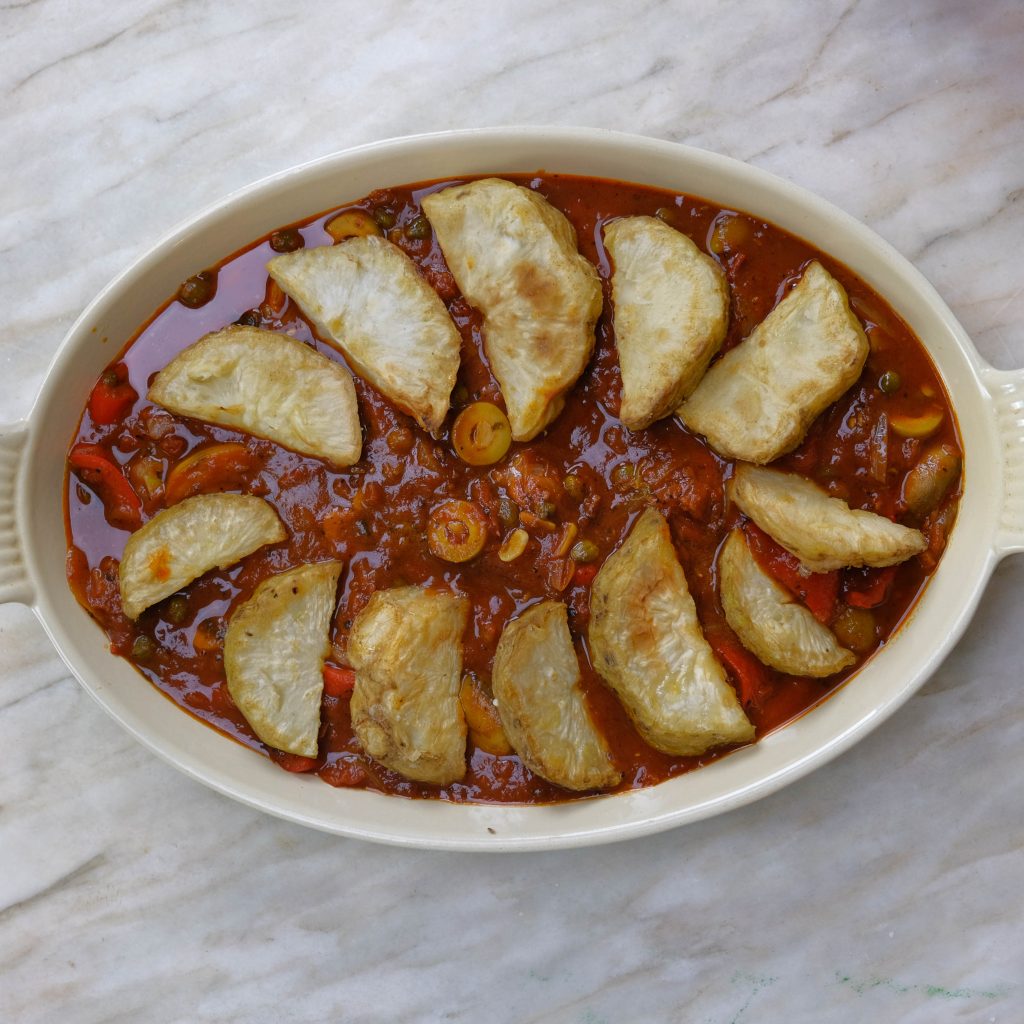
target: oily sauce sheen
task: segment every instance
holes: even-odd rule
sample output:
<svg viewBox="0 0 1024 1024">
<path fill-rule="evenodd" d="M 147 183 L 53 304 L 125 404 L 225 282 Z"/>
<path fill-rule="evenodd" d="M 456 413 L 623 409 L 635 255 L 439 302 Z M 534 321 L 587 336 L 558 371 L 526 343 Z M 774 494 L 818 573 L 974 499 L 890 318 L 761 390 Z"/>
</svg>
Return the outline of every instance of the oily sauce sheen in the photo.
<svg viewBox="0 0 1024 1024">
<path fill-rule="evenodd" d="M 296 230 L 308 248 L 333 243 L 324 226 L 341 209 L 366 209 L 418 266 L 445 302 L 463 338 L 462 365 L 442 440 L 433 440 L 357 375 L 355 382 L 364 434 L 363 458 L 344 472 L 244 433 L 170 415 L 144 399 L 153 375 L 201 335 L 238 321 L 292 334 L 338 362 L 342 355 L 317 337 L 297 308 L 269 281 L 264 264 L 275 255 L 269 236 L 206 272 L 197 309 L 172 298 L 114 360 L 140 398 L 114 423 L 95 424 L 87 408 L 73 443 L 98 443 L 128 472 L 143 459 L 163 477 L 195 448 L 217 442 L 241 442 L 252 459 L 207 488 L 255 493 L 273 504 L 289 531 L 288 541 L 258 551 L 227 571 L 213 571 L 130 622 L 121 611 L 116 569 L 128 532 L 109 525 L 100 496 L 72 471 L 67 488 L 68 577 L 75 594 L 106 632 L 113 652 L 130 659 L 154 686 L 194 716 L 289 768 L 293 759 L 261 744 L 231 701 L 224 678 L 222 642 L 227 616 L 267 576 L 308 561 L 340 558 L 345 563 L 331 635 L 330 662 L 343 665 L 352 620 L 376 589 L 412 584 L 440 586 L 469 599 L 473 613 L 464 640 L 464 666 L 488 691 L 495 647 L 504 624 L 530 604 L 548 598 L 566 601 L 589 706 L 628 789 L 650 785 L 708 763 L 722 752 L 695 758 L 660 754 L 642 741 L 614 696 L 591 668 L 586 640 L 592 572 L 616 548 L 641 510 L 653 504 L 666 515 L 705 632 L 712 647 L 737 644 L 720 610 L 714 568 L 718 546 L 742 516 L 725 501 L 724 485 L 732 466 L 671 417 L 633 434 L 617 420 L 620 386 L 611 315 L 609 260 L 601 241 L 601 225 L 616 216 L 657 213 L 720 261 L 731 288 L 730 328 L 723 351 L 739 343 L 768 313 L 814 258 L 843 284 L 872 344 L 862 378 L 814 424 L 800 448 L 776 464 L 811 477 L 856 508 L 899 515 L 900 484 L 927 444 L 942 442 L 961 450 L 947 396 L 924 348 L 890 307 L 842 264 L 772 225 L 685 195 L 614 181 L 544 174 L 506 177 L 539 191 L 574 224 L 581 252 L 600 270 L 605 297 L 593 358 L 552 426 L 535 441 L 518 444 L 495 466 L 469 467 L 456 456 L 447 434 L 456 413 L 474 400 L 504 404 L 483 352 L 480 316 L 462 299 L 420 211 L 420 198 L 455 181 L 389 188 L 278 233 L 274 245 L 294 244 Z M 554 802 L 571 795 L 533 775 L 516 756 L 495 756 L 471 746 L 464 781 L 444 787 L 411 782 L 365 757 L 351 730 L 348 697 L 324 696 L 317 773 L 328 783 L 455 801 Z M 564 560 L 554 552 L 559 535 L 534 537 L 518 560 L 502 562 L 496 552 L 509 527 L 499 519 L 500 500 L 506 497 L 561 524 L 572 522 L 600 554 L 564 584 Z M 765 667 L 757 693 L 744 695 L 746 710 L 761 736 L 817 704 L 852 673 L 821 680 L 787 677 Z M 469 500 L 486 513 L 490 536 L 482 555 L 462 565 L 441 561 L 428 551 L 426 532 L 430 510 L 446 499 Z M 874 610 L 877 648 L 903 620 L 934 567 L 956 508 L 957 484 L 936 523 L 916 523 L 929 534 L 930 551 L 899 566 L 889 598 Z M 938 405 L 944 409 L 942 426 L 929 440 L 891 438 L 884 482 L 871 472 L 871 432 L 881 412 L 915 414 Z M 163 508 L 160 491 L 142 498 L 144 521 Z M 568 493 L 563 482 L 570 472 L 584 484 Z M 867 574 L 850 569 L 844 587 Z"/>
</svg>

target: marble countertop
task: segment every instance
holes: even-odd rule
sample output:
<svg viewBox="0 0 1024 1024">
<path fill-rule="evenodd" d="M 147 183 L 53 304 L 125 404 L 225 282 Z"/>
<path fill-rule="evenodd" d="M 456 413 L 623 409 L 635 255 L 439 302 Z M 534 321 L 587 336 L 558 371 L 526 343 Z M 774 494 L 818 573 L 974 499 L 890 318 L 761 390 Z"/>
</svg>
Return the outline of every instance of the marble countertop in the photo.
<svg viewBox="0 0 1024 1024">
<path fill-rule="evenodd" d="M 924 689 L 880 729 L 838 760 L 768 799 L 712 820 L 631 843 L 553 854 L 481 856 L 414 852 L 334 838 L 260 815 L 189 780 L 142 749 L 77 687 L 28 608 L 0 606 L 0 1020 L 15 1022 L 512 1021 L 618 1024 L 625 1021 L 1004 1022 L 1024 1020 L 1024 695 L 1024 557 L 999 566 L 968 634 Z M 51 355 L 74 318 L 104 283 L 183 217 L 251 179 L 353 144 L 425 130 L 516 123 L 598 125 L 694 144 L 752 162 L 823 195 L 878 231 L 931 279 L 988 360 L 1003 368 L 1024 366 L 1024 72 L 1024 9 L 1017 3 L 949 0 L 785 2 L 392 2 L 306 5 L 146 0 L 110 4 L 26 0 L 2 3 L 2 124 L 0 423 L 27 415 Z"/>
</svg>

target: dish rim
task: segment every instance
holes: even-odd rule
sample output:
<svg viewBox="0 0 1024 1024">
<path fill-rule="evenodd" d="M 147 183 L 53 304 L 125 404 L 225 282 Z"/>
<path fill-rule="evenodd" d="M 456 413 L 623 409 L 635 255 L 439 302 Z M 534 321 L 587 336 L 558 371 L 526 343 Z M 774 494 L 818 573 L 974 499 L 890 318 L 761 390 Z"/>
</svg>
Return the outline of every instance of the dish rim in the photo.
<svg viewBox="0 0 1024 1024">
<path fill-rule="evenodd" d="M 30 603 L 59 654 L 90 695 L 142 744 L 191 777 L 259 810 L 321 830 L 398 845 L 461 850 L 525 850 L 590 845 L 653 833 L 739 807 L 777 790 L 840 754 L 899 709 L 933 672 L 965 630 L 998 558 L 1024 546 L 1004 507 L 981 501 L 985 486 L 1007 495 L 1005 455 L 1009 439 L 997 421 L 994 388 L 1006 384 L 1024 390 L 1024 373 L 994 371 L 984 363 L 955 317 L 921 273 L 871 230 L 825 200 L 770 173 L 731 158 L 671 142 L 599 129 L 521 127 L 430 133 L 368 143 L 277 172 L 229 194 L 178 225 L 118 274 L 82 312 L 57 350 L 27 420 L 0 435 L 5 447 L 14 451 L 15 560 L 23 575 L 5 588 L 0 575 L 0 599 Z M 629 176 L 565 165 L 576 159 L 595 167 L 616 165 L 674 167 L 679 176 L 746 186 L 761 200 L 777 201 L 777 212 L 723 201 L 720 196 L 677 179 L 675 189 L 753 214 L 804 237 L 853 270 L 890 301 L 924 341 L 948 391 L 961 428 L 967 469 L 960 514 L 969 513 L 972 531 L 955 530 L 934 578 L 893 640 L 845 685 L 798 719 L 707 767 L 649 788 L 553 805 L 453 804 L 404 800 L 365 791 L 332 789 L 319 780 L 288 775 L 185 713 L 146 682 L 143 700 L 125 680 L 142 678 L 129 664 L 108 654 L 101 631 L 71 597 L 62 574 L 55 585 L 52 556 L 43 540 L 51 512 L 38 513 L 41 497 L 63 489 L 63 459 L 70 433 L 53 426 L 52 409 L 73 382 L 93 380 L 113 350 L 88 351 L 101 327 L 108 336 L 132 289 L 154 277 L 174 282 L 150 308 L 155 309 L 187 274 L 177 268 L 200 263 L 185 252 L 194 239 L 227 217 L 248 224 L 254 209 L 274 208 L 304 183 L 329 175 L 378 174 L 377 165 L 402 167 L 411 157 L 461 159 L 469 148 L 479 166 L 489 152 L 500 162 L 490 173 L 544 170 L 658 185 L 645 173 Z M 911 643 L 938 622 L 942 639 L 880 702 L 847 697 L 884 668 L 911 661 Z M 403 172 L 380 178 L 374 187 L 443 176 Z M 939 351 L 923 337 L 916 321 L 923 320 L 938 332 Z M 842 244 L 822 244 L 813 234 L 833 228 Z M 334 205 L 358 198 L 370 189 L 343 189 Z M 561 167 L 532 155 L 563 153 Z M 162 709 L 184 724 L 160 733 L 168 720 Z M 82 621 L 67 621 L 68 597 Z M 301 219 L 282 215 L 265 230 Z M 912 301 L 912 317 L 892 292 Z M 265 232 L 241 226 L 250 241 Z M 306 217 L 332 205 L 311 203 Z M 211 750 L 206 738 L 227 749 L 223 755 Z M 497 153 L 520 153 L 513 165 Z M 100 656 L 119 667 L 95 667 Z M 56 467 L 50 478 L 33 467 Z M 487 173 L 462 165 L 461 174 Z M 113 342 L 118 350 L 130 334 Z"/>
</svg>

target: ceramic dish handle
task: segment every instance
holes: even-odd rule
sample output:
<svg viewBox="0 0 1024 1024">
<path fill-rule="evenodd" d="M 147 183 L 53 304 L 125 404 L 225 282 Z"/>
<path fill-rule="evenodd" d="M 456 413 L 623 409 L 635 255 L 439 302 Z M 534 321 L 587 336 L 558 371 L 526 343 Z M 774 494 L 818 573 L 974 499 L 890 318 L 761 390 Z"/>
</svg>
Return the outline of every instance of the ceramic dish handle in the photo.
<svg viewBox="0 0 1024 1024">
<path fill-rule="evenodd" d="M 27 422 L 22 421 L 9 426 L 0 426 L 0 603 L 15 602 L 30 604 L 34 601 L 34 589 L 30 580 L 22 551 L 22 543 L 17 517 L 16 487 L 25 448 L 29 435 Z"/>
<path fill-rule="evenodd" d="M 993 398 L 997 427 L 1002 443 L 1004 492 L 995 550 L 1001 556 L 1024 551 L 1024 370 L 1003 371 L 988 367 L 982 374 L 986 388 Z"/>
</svg>

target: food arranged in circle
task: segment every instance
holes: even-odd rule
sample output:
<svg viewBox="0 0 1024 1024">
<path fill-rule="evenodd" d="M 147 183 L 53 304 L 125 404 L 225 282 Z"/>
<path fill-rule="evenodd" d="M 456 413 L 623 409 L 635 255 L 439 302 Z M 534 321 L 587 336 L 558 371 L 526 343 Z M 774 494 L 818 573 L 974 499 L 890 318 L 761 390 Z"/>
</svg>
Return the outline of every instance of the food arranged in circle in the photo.
<svg viewBox="0 0 1024 1024">
<path fill-rule="evenodd" d="M 453 801 L 552 802 L 651 785 L 706 764 L 796 717 L 829 695 L 893 635 L 936 568 L 956 516 L 963 460 L 954 413 L 925 348 L 884 300 L 839 262 L 772 225 L 692 196 L 614 181 L 539 173 L 395 186 L 275 232 L 185 282 L 96 381 L 67 455 L 68 582 L 109 637 L 112 648 L 182 708 L 291 771 L 315 774 L 331 785 Z"/>
</svg>

